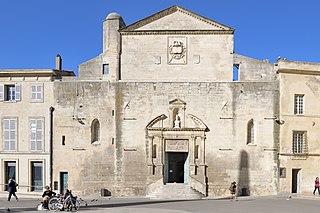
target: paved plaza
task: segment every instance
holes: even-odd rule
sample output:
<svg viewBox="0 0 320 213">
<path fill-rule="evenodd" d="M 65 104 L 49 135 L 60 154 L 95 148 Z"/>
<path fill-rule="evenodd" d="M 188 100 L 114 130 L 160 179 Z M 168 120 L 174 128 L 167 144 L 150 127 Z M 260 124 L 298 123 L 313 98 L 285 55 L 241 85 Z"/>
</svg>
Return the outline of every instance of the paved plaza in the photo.
<svg viewBox="0 0 320 213">
<path fill-rule="evenodd" d="M 183 200 L 152 200 L 145 198 L 130 198 L 86 197 L 81 202 L 80 212 L 93 212 L 98 213 L 102 212 L 117 213 L 163 213 L 161 212 L 170 213 L 210 213 L 259 213 L 273 213 L 277 212 L 286 213 L 317 212 L 320 207 L 320 196 L 293 196 L 287 195 L 285 196 L 249 197 L 239 197 L 238 201 L 231 201 L 226 198 L 217 198 L 197 200 L 191 200 L 187 201 Z M 36 211 L 36 205 L 40 203 L 41 199 L 36 197 L 30 198 L 21 195 L 18 203 L 14 198 L 11 202 L 7 201 L 5 194 L 0 194 L 0 213 L 7 212 L 9 207 L 10 212 L 46 212 L 44 211 Z"/>
</svg>

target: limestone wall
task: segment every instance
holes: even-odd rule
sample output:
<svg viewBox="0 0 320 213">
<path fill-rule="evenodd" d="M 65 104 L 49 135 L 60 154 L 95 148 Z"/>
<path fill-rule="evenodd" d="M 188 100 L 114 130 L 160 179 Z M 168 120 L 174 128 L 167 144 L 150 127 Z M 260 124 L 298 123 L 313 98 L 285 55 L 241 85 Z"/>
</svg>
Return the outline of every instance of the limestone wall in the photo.
<svg viewBox="0 0 320 213">
<path fill-rule="evenodd" d="M 171 81 L 232 81 L 233 47 L 233 35 L 158 35 L 122 35 L 122 42 L 121 69 L 121 80 L 133 80 L 137 81 L 146 80 Z M 184 58 L 177 62 L 172 59 L 169 48 L 171 40 L 182 40 L 186 52 Z"/>
<path fill-rule="evenodd" d="M 274 151 L 277 142 L 273 133 L 276 126 L 274 120 L 265 119 L 274 116 L 277 103 L 275 97 L 277 97 L 277 83 L 187 83 L 158 83 L 154 82 L 136 83 L 118 83 L 114 85 L 106 82 L 86 82 L 55 82 L 55 98 L 57 102 L 55 114 L 55 170 L 54 179 L 58 181 L 59 171 L 69 171 L 69 185 L 75 192 L 87 194 L 98 193 L 101 188 L 107 188 L 115 195 L 145 195 L 148 176 L 147 165 L 147 149 L 146 126 L 151 120 L 160 115 L 169 113 L 169 102 L 177 98 L 186 102 L 186 112 L 197 116 L 211 129 L 206 135 L 206 163 L 208 167 L 208 173 L 209 195 L 225 195 L 231 181 L 235 180 L 240 183 L 239 188 L 246 188 L 251 195 L 262 194 L 276 194 L 276 188 L 276 162 Z M 99 144 L 90 144 L 90 122 L 96 118 L 101 122 L 101 140 Z M 254 119 L 256 139 L 254 145 L 246 145 L 246 138 L 247 124 L 250 119 Z M 63 134 L 66 138 L 65 145 L 61 145 L 61 138 Z M 84 124 L 79 123 L 78 117 Z M 116 111 L 112 117 L 112 110 Z"/>
<path fill-rule="evenodd" d="M 100 193 L 100 188 L 112 188 L 115 164 L 115 134 L 114 101 L 115 90 L 108 82 L 81 82 L 55 82 L 55 94 L 56 108 L 54 116 L 55 129 L 54 146 L 54 181 L 59 181 L 59 173 L 67 170 L 69 177 L 69 186 L 75 193 L 92 194 Z M 98 119 L 100 126 L 100 140 L 93 143 L 91 141 L 91 124 L 94 119 Z M 63 136 L 65 137 L 65 145 L 62 144 Z"/>
<path fill-rule="evenodd" d="M 124 160 L 120 160 L 124 169 L 122 177 L 125 185 L 141 184 L 145 181 L 143 175 L 145 171 L 140 167 L 145 166 L 145 127 L 148 122 L 160 114 L 168 114 L 169 101 L 178 98 L 186 102 L 186 112 L 196 115 L 211 129 L 206 135 L 206 162 L 208 166 L 209 194 L 214 195 L 228 194 L 228 186 L 233 179 L 240 183 L 240 188 L 246 188 L 252 195 L 263 194 L 275 194 L 277 181 L 276 147 L 278 143 L 273 131 L 278 127 L 273 120 L 269 118 L 274 116 L 275 108 L 278 104 L 276 98 L 278 94 L 276 82 L 268 84 L 262 83 L 145 83 L 126 83 L 121 85 L 122 91 L 122 107 L 117 112 L 124 112 L 118 116 L 122 121 L 120 127 L 121 131 L 120 138 L 122 149 L 134 148 L 136 155 L 140 157 L 139 169 L 134 166 L 137 159 L 132 162 Z M 250 119 L 254 119 L 256 139 L 255 145 L 246 145 L 246 138 L 247 124 Z M 132 152 L 123 151 L 123 157 L 132 156 Z M 227 105 L 227 109 L 223 109 L 223 105 Z M 132 175 L 136 179 L 129 179 Z M 130 108 L 124 108 L 129 104 Z"/>
</svg>

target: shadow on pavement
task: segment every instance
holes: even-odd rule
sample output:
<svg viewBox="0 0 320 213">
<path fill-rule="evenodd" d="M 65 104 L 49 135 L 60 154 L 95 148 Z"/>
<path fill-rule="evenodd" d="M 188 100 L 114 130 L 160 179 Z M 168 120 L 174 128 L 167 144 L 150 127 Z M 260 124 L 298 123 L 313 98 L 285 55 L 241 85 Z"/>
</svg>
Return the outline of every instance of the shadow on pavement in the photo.
<svg viewBox="0 0 320 213">
<path fill-rule="evenodd" d="M 135 206 L 143 205 L 154 204 L 169 203 L 178 202 L 193 201 L 197 201 L 195 200 L 149 200 L 145 201 L 138 201 L 127 202 L 111 203 L 105 204 L 107 203 L 96 204 L 92 204 L 85 206 L 86 205 L 82 206 L 81 204 L 79 212 L 80 211 L 83 210 L 83 211 L 88 210 L 94 210 L 112 208 L 122 207 Z M 12 208 L 9 212 L 7 209 L 2 209 L 0 211 L 0 213 L 19 212 L 36 211 L 36 207 L 28 207 L 26 208 L 20 207 L 16 208 Z M 41 212 L 45 212 L 43 211 L 38 211 Z"/>
</svg>

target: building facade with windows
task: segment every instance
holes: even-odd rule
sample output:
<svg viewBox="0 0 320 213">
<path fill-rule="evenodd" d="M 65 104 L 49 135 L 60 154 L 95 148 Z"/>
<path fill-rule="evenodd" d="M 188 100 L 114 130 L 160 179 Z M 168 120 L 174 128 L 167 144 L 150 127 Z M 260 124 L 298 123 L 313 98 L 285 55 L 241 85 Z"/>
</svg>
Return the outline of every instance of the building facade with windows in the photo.
<svg viewBox="0 0 320 213">
<path fill-rule="evenodd" d="M 319 176 L 320 172 L 320 124 L 320 64 L 314 63 L 299 62 L 284 60 L 280 60 L 277 64 L 278 68 L 280 87 L 280 136 L 279 167 L 280 175 L 279 184 L 281 192 L 296 193 L 311 193 L 314 186 L 314 179 Z"/>
<path fill-rule="evenodd" d="M 73 75 L 73 72 L 44 69 L 34 69 L 32 70 L 0 70 L 0 108 L 1 130 L 0 156 L 1 166 L 0 175 L 1 189 L 6 190 L 8 179 L 13 178 L 19 183 L 19 192 L 32 192 L 43 191 L 43 186 L 50 184 L 50 127 L 50 116 L 53 99 L 53 83 L 57 76 L 66 75 Z"/>
<path fill-rule="evenodd" d="M 22 185 L 26 185 L 25 191 L 35 190 L 50 183 L 54 190 L 61 192 L 68 187 L 75 194 L 91 195 L 106 192 L 116 196 L 167 194 L 162 188 L 172 188 L 176 192 L 188 188 L 203 196 L 219 196 L 228 195 L 230 182 L 237 181 L 238 195 L 272 195 L 284 192 L 304 192 L 310 190 L 318 170 L 319 149 L 317 145 L 319 136 L 319 64 L 296 62 L 281 60 L 274 64 L 239 55 L 234 52 L 234 29 L 175 5 L 128 26 L 119 14 L 110 13 L 103 22 L 103 53 L 80 65 L 77 77 L 71 77 L 74 73 L 62 71 L 59 64 L 55 70 L 38 71 L 12 71 L 0 70 L 0 110 L 2 135 L 1 140 L 1 181 L 4 185 L 9 177 L 14 177 Z"/>
</svg>

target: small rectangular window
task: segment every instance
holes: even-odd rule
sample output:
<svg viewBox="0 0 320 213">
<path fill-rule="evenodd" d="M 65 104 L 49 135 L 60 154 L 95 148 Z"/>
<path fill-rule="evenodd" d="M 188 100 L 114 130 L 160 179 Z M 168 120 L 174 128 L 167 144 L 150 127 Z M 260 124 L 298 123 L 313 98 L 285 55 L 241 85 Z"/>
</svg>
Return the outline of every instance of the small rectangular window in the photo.
<svg viewBox="0 0 320 213">
<path fill-rule="evenodd" d="M 304 113 L 304 95 L 298 94 L 297 93 L 294 97 L 294 114 L 297 115 L 303 115 Z"/>
<path fill-rule="evenodd" d="M 64 147 L 65 143 L 65 136 L 63 134 L 62 139 L 62 144 Z"/>
<path fill-rule="evenodd" d="M 239 67 L 240 65 L 239 64 L 235 64 L 233 67 L 233 81 L 238 81 L 239 79 Z"/>
<path fill-rule="evenodd" d="M 7 84 L 9 85 L 0 84 L 0 101 L 20 101 L 21 99 L 21 85 L 19 84 Z"/>
<path fill-rule="evenodd" d="M 293 134 L 293 153 L 296 154 L 302 154 L 307 152 L 306 147 L 306 133 L 302 131 L 294 131 Z"/>
<path fill-rule="evenodd" d="M 286 178 L 286 168 L 282 167 L 280 167 L 279 172 L 279 177 L 282 178 Z"/>
<path fill-rule="evenodd" d="M 255 143 L 254 138 L 255 140 L 254 135 L 254 124 L 253 120 L 250 120 L 247 125 L 247 145 L 251 145 Z"/>
<path fill-rule="evenodd" d="M 31 100 L 33 101 L 37 101 L 42 102 L 43 100 L 43 85 L 41 84 L 34 84 L 36 85 L 31 85 Z"/>
<path fill-rule="evenodd" d="M 109 64 L 103 64 L 103 75 L 108 74 L 109 74 Z"/>
<path fill-rule="evenodd" d="M 5 89 L 6 91 L 6 99 L 7 101 L 11 101 L 15 100 L 15 86 L 13 85 L 6 85 Z"/>
</svg>

